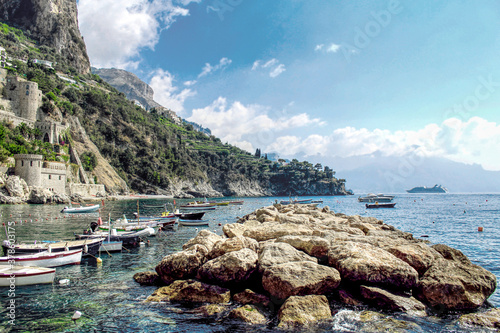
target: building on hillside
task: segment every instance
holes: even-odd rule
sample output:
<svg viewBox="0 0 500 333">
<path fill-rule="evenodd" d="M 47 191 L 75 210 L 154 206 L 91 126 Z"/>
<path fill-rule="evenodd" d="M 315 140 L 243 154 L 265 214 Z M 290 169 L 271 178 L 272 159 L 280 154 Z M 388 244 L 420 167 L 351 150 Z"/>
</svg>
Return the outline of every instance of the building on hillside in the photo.
<svg viewBox="0 0 500 333">
<path fill-rule="evenodd" d="M 15 174 L 26 181 L 27 185 L 31 187 L 39 187 L 46 188 L 54 192 L 63 194 L 67 192 L 66 189 L 67 178 L 66 173 L 66 164 L 62 162 L 53 162 L 43 161 L 43 155 L 27 154 L 14 154 L 15 164 Z"/>
<path fill-rule="evenodd" d="M 6 49 L 0 46 L 0 68 L 5 68 L 5 67 L 7 64 L 7 54 Z"/>
<path fill-rule="evenodd" d="M 180 125 L 182 125 L 182 120 L 174 111 L 161 106 L 157 106 L 159 107 L 155 107 L 157 113 L 164 116 L 165 117 L 172 120 L 175 124 Z"/>
<path fill-rule="evenodd" d="M 49 68 L 53 68 L 53 62 L 47 61 L 45 60 L 33 59 L 32 62 L 38 64 L 42 65 Z"/>
</svg>

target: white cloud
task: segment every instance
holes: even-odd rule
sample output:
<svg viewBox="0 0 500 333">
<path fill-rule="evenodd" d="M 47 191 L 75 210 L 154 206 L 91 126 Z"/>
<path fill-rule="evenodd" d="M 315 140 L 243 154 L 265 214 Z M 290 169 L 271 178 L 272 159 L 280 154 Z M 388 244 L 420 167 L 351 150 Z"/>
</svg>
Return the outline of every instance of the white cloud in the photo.
<svg viewBox="0 0 500 333">
<path fill-rule="evenodd" d="M 409 153 L 413 153 L 430 157 L 443 157 L 458 162 L 470 164 L 476 163 L 482 165 L 484 169 L 500 171 L 500 125 L 478 117 L 474 117 L 465 122 L 455 118 L 451 118 L 445 121 L 441 125 L 430 124 L 417 131 L 398 131 L 394 132 L 379 129 L 371 130 L 349 127 L 337 129 L 329 136 L 313 135 L 303 138 L 296 136 L 285 136 L 279 137 L 272 143 L 265 148 L 265 152 L 277 152 L 282 156 L 292 156 L 302 152 L 307 156 L 319 155 L 324 156 L 335 155 L 341 157 L 347 157 L 367 155 L 378 153 L 388 156 L 403 156 Z"/>
<path fill-rule="evenodd" d="M 271 116 L 269 108 L 259 105 L 244 105 L 240 102 L 236 101 L 229 105 L 226 98 L 220 97 L 210 105 L 201 109 L 194 109 L 192 115 L 187 120 L 195 122 L 203 126 L 211 129 L 212 133 L 223 141 L 231 143 L 249 151 L 253 150 L 252 143 L 261 146 L 266 145 L 274 138 L 274 134 L 280 131 L 314 125 L 321 125 L 325 124 L 321 120 L 316 118 L 312 119 L 305 113 L 292 116 Z"/>
<path fill-rule="evenodd" d="M 274 78 L 286 71 L 285 65 L 280 63 L 276 58 L 271 59 L 265 62 L 261 65 L 261 60 L 257 60 L 253 63 L 252 70 L 256 70 L 260 68 L 264 69 L 269 70 L 269 77 Z"/>
<path fill-rule="evenodd" d="M 324 44 L 320 44 L 316 45 L 314 50 L 317 52 L 322 51 L 322 52 L 331 53 L 336 53 L 340 50 L 341 46 L 340 44 L 339 44 L 332 43 L 327 46 Z"/>
<path fill-rule="evenodd" d="M 161 69 L 157 69 L 153 74 L 149 84 L 154 91 L 154 99 L 160 104 L 165 107 L 177 112 L 182 112 L 184 108 L 183 104 L 186 99 L 196 94 L 196 92 L 190 89 L 186 88 L 180 91 L 179 92 L 179 88 L 174 86 L 175 79 L 173 75 L 168 72 Z"/>
<path fill-rule="evenodd" d="M 137 68 L 141 60 L 139 56 L 140 51 L 145 48 L 153 49 L 158 42 L 161 30 L 169 28 L 179 16 L 189 16 L 189 11 L 183 7 L 192 2 L 198 2 L 202 0 L 126 0 L 119 1 L 112 0 L 78 0 L 78 16 L 80 31 L 84 37 L 90 59 L 93 66 L 98 67 L 132 69 Z"/>
<path fill-rule="evenodd" d="M 331 53 L 335 53 L 340 49 L 341 45 L 336 44 L 332 43 L 326 50 L 326 52 Z"/>
<path fill-rule="evenodd" d="M 205 76 L 219 70 L 223 70 L 225 67 L 229 66 L 232 62 L 232 60 L 225 57 L 224 57 L 219 60 L 219 64 L 213 66 L 209 63 L 206 63 L 202 70 L 202 71 L 198 76 L 198 78 Z"/>
<path fill-rule="evenodd" d="M 198 82 L 196 80 L 192 80 L 190 81 L 186 81 L 185 80 L 184 85 L 189 87 L 194 85 Z"/>
</svg>

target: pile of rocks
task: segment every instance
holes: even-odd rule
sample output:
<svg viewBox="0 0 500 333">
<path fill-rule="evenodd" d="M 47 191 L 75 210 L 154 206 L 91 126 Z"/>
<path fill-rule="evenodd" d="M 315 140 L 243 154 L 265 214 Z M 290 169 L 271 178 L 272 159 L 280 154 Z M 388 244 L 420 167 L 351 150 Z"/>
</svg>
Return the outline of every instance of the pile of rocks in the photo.
<svg viewBox="0 0 500 333">
<path fill-rule="evenodd" d="M 164 284 L 149 297 L 148 301 L 206 302 L 212 304 L 201 308 L 204 313 L 212 314 L 224 310 L 229 302 L 243 305 L 230 310 L 229 315 L 251 323 L 264 324 L 275 318 L 279 327 L 292 327 L 332 318 L 331 304 L 362 305 L 372 306 L 391 311 L 404 312 L 414 316 L 423 316 L 455 310 L 472 311 L 483 305 L 496 288 L 496 276 L 473 263 L 461 252 L 442 244 L 432 246 L 373 217 L 349 216 L 332 212 L 327 206 L 321 209 L 314 206 L 278 204 L 258 210 L 240 219 L 237 223 L 223 226 L 224 237 L 204 229 L 185 244 L 182 251 L 168 255 L 156 266 L 156 273 L 138 273 L 135 277 L 138 282 Z"/>
</svg>

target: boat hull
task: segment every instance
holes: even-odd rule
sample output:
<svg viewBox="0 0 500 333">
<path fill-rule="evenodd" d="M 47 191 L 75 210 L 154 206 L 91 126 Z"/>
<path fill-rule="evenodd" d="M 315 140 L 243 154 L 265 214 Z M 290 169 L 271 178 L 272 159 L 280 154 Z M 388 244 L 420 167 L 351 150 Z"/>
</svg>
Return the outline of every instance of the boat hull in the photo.
<svg viewBox="0 0 500 333">
<path fill-rule="evenodd" d="M 75 208 L 65 207 L 62 211 L 61 209 L 61 213 L 87 213 L 99 211 L 100 205 L 94 205 L 92 206 L 84 207 L 79 207 Z"/>
<path fill-rule="evenodd" d="M 82 255 L 83 257 L 97 254 L 100 246 L 104 238 L 95 238 L 97 239 L 85 240 L 80 240 L 63 242 L 49 243 L 27 244 L 17 244 L 11 245 L 4 243 L 2 244 L 4 255 L 26 254 L 30 254 L 46 251 L 51 247 L 51 252 L 53 253 L 62 252 L 68 250 L 70 251 L 75 250 L 83 249 Z"/>
<path fill-rule="evenodd" d="M 81 262 L 83 249 L 78 249 L 80 250 L 58 252 L 54 253 L 44 252 L 34 253 L 36 254 L 19 255 L 0 257 L 0 265 L 9 265 L 12 261 L 15 265 L 22 266 L 52 267 L 55 267 L 74 264 L 80 264 Z"/>
<path fill-rule="evenodd" d="M 120 252 L 122 251 L 123 241 L 104 241 L 101 245 L 99 249 L 99 252 Z"/>
<path fill-rule="evenodd" d="M 203 217 L 205 213 L 206 212 L 196 212 L 194 213 L 183 213 L 175 214 L 176 217 L 183 220 L 201 220 Z"/>
<path fill-rule="evenodd" d="M 374 204 L 366 204 L 366 208 L 370 209 L 383 208 L 395 208 L 396 203 L 376 203 Z"/>
<path fill-rule="evenodd" d="M 11 285 L 18 286 L 31 285 L 52 283 L 54 279 L 55 275 L 55 269 L 49 268 L 36 267 L 16 266 L 13 267 L 9 266 L 0 266 L 0 286 L 6 287 Z"/>
<path fill-rule="evenodd" d="M 198 220 L 179 220 L 178 224 L 184 226 L 208 226 L 209 224 L 209 222 L 208 221 Z"/>
</svg>

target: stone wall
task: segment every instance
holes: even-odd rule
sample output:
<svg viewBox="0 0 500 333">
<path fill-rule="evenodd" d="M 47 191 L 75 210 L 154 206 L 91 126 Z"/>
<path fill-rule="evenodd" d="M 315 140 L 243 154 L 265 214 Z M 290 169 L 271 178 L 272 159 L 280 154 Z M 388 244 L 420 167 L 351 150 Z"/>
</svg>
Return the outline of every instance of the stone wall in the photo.
<svg viewBox="0 0 500 333">
<path fill-rule="evenodd" d="M 69 184 L 69 193 L 70 195 L 79 194 L 83 196 L 84 197 L 88 197 L 95 196 L 98 194 L 104 194 L 105 192 L 105 186 L 102 184 L 77 184 L 71 183 L 73 184 Z"/>
</svg>

